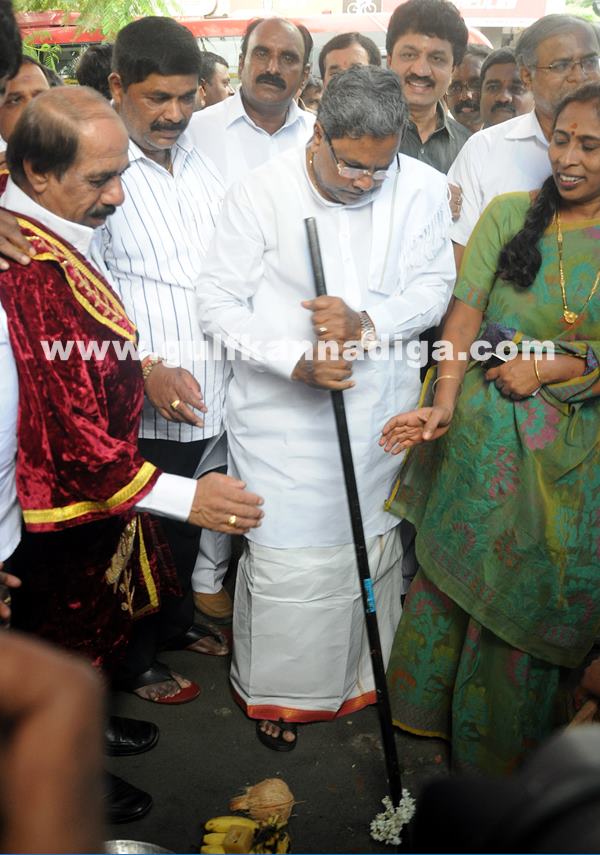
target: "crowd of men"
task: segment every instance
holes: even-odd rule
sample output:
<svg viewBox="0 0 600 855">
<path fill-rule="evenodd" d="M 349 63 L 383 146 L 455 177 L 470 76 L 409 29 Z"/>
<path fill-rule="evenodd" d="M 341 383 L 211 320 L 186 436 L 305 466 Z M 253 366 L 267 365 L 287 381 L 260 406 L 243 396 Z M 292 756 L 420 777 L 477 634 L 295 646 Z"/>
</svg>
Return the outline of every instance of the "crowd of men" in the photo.
<svg viewBox="0 0 600 855">
<path fill-rule="evenodd" d="M 513 47 L 494 50 L 470 43 L 465 21 L 449 0 L 407 0 L 390 17 L 384 61 L 375 43 L 358 32 L 336 36 L 319 52 L 320 81 L 310 77 L 313 42 L 307 30 L 279 17 L 252 21 L 241 44 L 238 90 L 232 89 L 227 60 L 201 51 L 190 32 L 170 18 L 148 17 L 123 27 L 113 44 L 89 48 L 77 68 L 80 87 L 58 86 L 35 61 L 23 56 L 4 69 L 0 133 L 7 146 L 0 204 L 0 401 L 0 558 L 23 584 L 13 589 L 13 626 L 84 654 L 120 688 L 153 703 L 176 704 L 195 700 L 201 689 L 159 661 L 164 648 L 223 657 L 231 651 L 227 626 L 233 621 L 232 689 L 263 744 L 279 752 L 295 749 L 299 723 L 330 719 L 376 702 L 333 415 L 327 390 L 344 390 L 358 487 L 385 660 L 389 654 L 407 585 L 410 534 L 383 507 L 399 463 L 377 444 L 382 427 L 395 413 L 416 407 L 421 387 L 419 366 L 406 358 L 372 359 L 369 351 L 385 342 L 412 343 L 442 322 L 463 250 L 484 206 L 500 192 L 536 189 L 551 171 L 546 154 L 554 108 L 567 92 L 600 75 L 598 35 L 588 22 L 566 15 L 548 15 L 526 29 Z M 49 362 L 40 345 L 61 339 L 68 315 L 70 339 L 135 341 L 140 387 L 115 384 L 120 366 L 97 368 L 79 354 Z M 151 750 L 158 737 L 156 725 L 112 717 L 105 727 L 106 751 L 120 755 Z M 106 783 L 107 815 L 114 823 L 142 817 L 153 804 L 149 795 L 114 777 Z M 329 296 L 315 297 L 303 221 L 312 216 L 318 224 Z M 233 603 L 223 583 L 230 562 L 232 536 L 244 535 Z M 124 579 L 133 555 L 140 555 L 137 596 L 143 583 L 149 597 L 138 606 Z M 85 589 L 95 608 L 82 613 L 77 561 L 96 587 Z M 90 525 L 110 549 L 82 558 Z M 36 311 L 34 295 L 21 305 L 24 286 L 55 302 L 53 312 Z M 134 516 L 159 518 L 159 528 L 132 530 Z M 19 329 L 29 330 L 31 349 L 18 338 Z M 358 359 L 343 351 L 353 341 Z M 119 513 L 125 528 L 111 531 Z"/>
</svg>

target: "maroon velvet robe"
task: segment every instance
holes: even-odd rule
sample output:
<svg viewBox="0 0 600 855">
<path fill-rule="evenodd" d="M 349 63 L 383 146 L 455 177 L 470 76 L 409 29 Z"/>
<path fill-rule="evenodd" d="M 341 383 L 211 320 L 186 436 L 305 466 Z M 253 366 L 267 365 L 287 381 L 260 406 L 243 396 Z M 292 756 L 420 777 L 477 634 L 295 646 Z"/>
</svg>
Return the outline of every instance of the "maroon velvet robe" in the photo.
<svg viewBox="0 0 600 855">
<path fill-rule="evenodd" d="M 23 541 L 14 557 L 14 573 L 23 573 L 25 584 L 15 597 L 13 624 L 85 654 L 97 665 L 113 668 L 127 640 L 131 619 L 158 609 L 162 576 L 171 591 L 172 569 L 168 548 L 162 540 L 157 523 L 132 508 L 152 488 L 161 472 L 141 457 L 136 446 L 143 399 L 143 380 L 136 349 L 136 331 L 111 287 L 72 246 L 36 221 L 19 218 L 19 224 L 37 253 L 28 266 L 13 265 L 0 275 L 0 300 L 8 318 L 10 339 L 19 375 L 17 490 L 26 528 Z M 67 358 L 47 358 L 53 342 L 71 349 Z"/>
</svg>

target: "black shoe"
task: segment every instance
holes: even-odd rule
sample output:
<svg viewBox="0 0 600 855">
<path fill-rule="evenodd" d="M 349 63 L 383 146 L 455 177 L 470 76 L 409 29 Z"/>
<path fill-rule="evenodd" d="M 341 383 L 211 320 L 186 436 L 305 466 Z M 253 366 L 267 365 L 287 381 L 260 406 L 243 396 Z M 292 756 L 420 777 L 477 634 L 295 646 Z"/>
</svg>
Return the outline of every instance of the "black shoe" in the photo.
<svg viewBox="0 0 600 855">
<path fill-rule="evenodd" d="M 147 814 L 153 803 L 152 797 L 147 793 L 130 784 L 124 780 L 109 773 L 105 773 L 105 790 L 104 803 L 107 823 L 112 824 L 126 823 L 138 820 Z"/>
<path fill-rule="evenodd" d="M 111 716 L 105 728 L 105 752 L 111 756 L 129 756 L 143 753 L 154 747 L 158 741 L 159 735 L 159 729 L 154 723 L 133 719 Z"/>
</svg>

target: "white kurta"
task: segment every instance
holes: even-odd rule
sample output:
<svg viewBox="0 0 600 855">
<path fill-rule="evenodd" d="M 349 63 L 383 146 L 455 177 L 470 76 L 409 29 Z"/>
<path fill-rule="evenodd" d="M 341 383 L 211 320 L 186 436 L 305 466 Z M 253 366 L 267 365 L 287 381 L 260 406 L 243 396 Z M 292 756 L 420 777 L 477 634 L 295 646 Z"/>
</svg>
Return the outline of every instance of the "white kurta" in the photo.
<svg viewBox="0 0 600 855">
<path fill-rule="evenodd" d="M 378 194 L 362 208 L 326 202 L 310 184 L 303 147 L 276 158 L 230 188 L 198 286 L 199 315 L 204 330 L 237 350 L 227 402 L 228 432 L 232 469 L 265 499 L 263 524 L 249 533 L 249 553 L 241 562 L 234 616 L 235 657 L 232 669 L 233 684 L 250 714 L 261 717 L 266 710 L 298 720 L 335 715 L 354 698 L 365 697 L 365 682 L 357 675 L 370 672 L 354 566 L 351 529 L 331 400 L 329 393 L 291 380 L 292 369 L 313 337 L 310 313 L 299 304 L 315 296 L 303 218 L 316 217 L 329 295 L 341 296 L 352 308 L 369 312 L 380 337 L 389 336 L 405 345 L 442 319 L 456 274 L 447 230 L 450 222 L 445 176 L 402 154 Z M 387 626 L 392 638 L 399 613 L 400 554 L 396 538 L 380 538 L 399 522 L 383 509 L 400 460 L 384 453 L 377 443 L 383 426 L 392 415 L 415 406 L 420 390 L 419 366 L 393 354 L 388 358 L 367 357 L 354 364 L 355 387 L 344 394 L 365 533 L 374 551 L 385 549 L 385 561 L 375 563 L 389 595 L 378 596 L 381 583 L 375 587 L 380 625 Z M 303 554 L 313 582 L 308 590 L 302 579 Z M 321 656 L 333 667 L 319 667 Z M 297 667 L 290 671 L 295 650 Z"/>
<path fill-rule="evenodd" d="M 265 499 L 263 524 L 248 535 L 255 542 L 275 548 L 342 545 L 352 541 L 330 394 L 290 379 L 294 366 L 313 337 L 310 313 L 299 304 L 315 295 L 303 218 L 317 218 L 328 292 L 343 298 L 354 309 L 368 311 L 380 336 L 391 336 L 405 345 L 441 320 L 449 299 L 455 273 L 450 241 L 445 235 L 449 220 L 445 176 L 413 159 L 400 155 L 401 170 L 396 180 L 395 167 L 374 202 L 361 209 L 326 202 L 311 186 L 305 169 L 303 148 L 271 160 L 230 190 L 198 283 L 199 318 L 206 332 L 244 350 L 246 358 L 236 357 L 228 393 L 227 415 L 230 452 L 237 474 Z M 396 523 L 382 508 L 398 467 L 399 459 L 384 453 L 377 443 L 384 423 L 393 415 L 416 405 L 420 387 L 419 366 L 404 359 L 366 357 L 354 363 L 355 387 L 344 394 L 366 536 L 382 534 Z"/>
<path fill-rule="evenodd" d="M 487 128 L 472 135 L 462 148 L 448 173 L 448 181 L 460 186 L 462 191 L 462 204 L 460 216 L 451 226 L 450 233 L 452 240 L 461 245 L 466 245 L 480 216 L 493 198 L 503 193 L 536 190 L 550 174 L 551 170 L 548 155 L 548 144 L 535 113 L 531 112 Z"/>
</svg>

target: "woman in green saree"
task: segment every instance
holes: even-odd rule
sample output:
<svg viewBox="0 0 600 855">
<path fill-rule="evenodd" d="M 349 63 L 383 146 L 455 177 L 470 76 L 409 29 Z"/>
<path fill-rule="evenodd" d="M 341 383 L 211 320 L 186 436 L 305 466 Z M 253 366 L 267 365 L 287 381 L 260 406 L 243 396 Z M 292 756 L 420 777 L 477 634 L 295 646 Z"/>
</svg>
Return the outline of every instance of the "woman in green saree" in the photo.
<svg viewBox="0 0 600 855">
<path fill-rule="evenodd" d="M 552 730 L 561 669 L 580 666 L 600 628 L 600 84 L 594 82 L 567 97 L 558 108 L 549 153 L 553 172 L 537 195 L 511 192 L 492 201 L 482 216 L 466 248 L 453 303 L 441 338 L 453 347 L 437 365 L 437 379 L 431 384 L 432 404 L 392 418 L 384 428 L 380 445 L 393 454 L 411 448 L 389 502 L 390 511 L 416 524 L 419 571 L 408 594 L 388 668 L 394 723 L 409 732 L 449 739 L 453 768 L 507 773 Z M 476 341 L 513 341 L 517 356 L 492 368 L 462 358 Z M 527 355 L 526 341 L 552 341 L 555 354 Z"/>
</svg>

